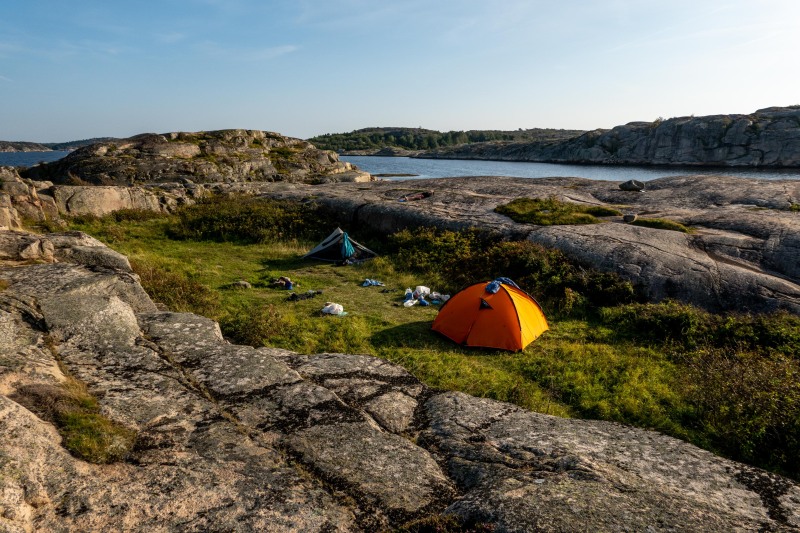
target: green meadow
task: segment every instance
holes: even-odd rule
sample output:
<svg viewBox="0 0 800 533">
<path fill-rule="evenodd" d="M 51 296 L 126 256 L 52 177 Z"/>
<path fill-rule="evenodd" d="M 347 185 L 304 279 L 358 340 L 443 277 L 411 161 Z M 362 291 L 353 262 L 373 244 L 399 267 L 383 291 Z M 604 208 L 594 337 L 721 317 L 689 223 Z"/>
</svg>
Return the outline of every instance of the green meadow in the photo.
<svg viewBox="0 0 800 533">
<path fill-rule="evenodd" d="M 727 456 L 798 478 L 800 474 L 800 318 L 784 313 L 760 316 L 711 314 L 677 302 L 643 303 L 635 287 L 613 275 L 584 269 L 557 252 L 526 242 L 505 242 L 477 232 L 456 233 L 430 228 L 407 230 L 388 236 L 370 234 L 367 228 L 341 226 L 357 240 L 381 254 L 378 258 L 348 267 L 301 259 L 304 254 L 343 221 L 312 204 L 293 204 L 246 198 L 215 198 L 168 216 L 124 211 L 105 218 L 79 217 L 70 221 L 70 228 L 85 231 L 129 257 L 150 296 L 170 310 L 194 312 L 218 320 L 225 336 L 233 342 L 257 346 L 273 346 L 304 353 L 366 353 L 400 364 L 429 386 L 510 402 L 532 410 L 558 416 L 609 420 L 661 431 Z M 402 307 L 404 288 L 422 285 L 450 295 L 468 284 L 503 275 L 511 277 L 543 305 L 551 329 L 520 353 L 463 348 L 429 330 L 439 307 Z M 317 296 L 301 301 L 288 301 L 289 291 L 270 285 L 279 276 L 289 276 L 296 284 L 293 292 L 322 291 Z M 320 311 L 326 302 L 342 303 L 347 316 L 323 316 Z M 365 278 L 381 280 L 385 286 L 361 287 Z M 251 290 L 231 287 L 239 279 L 252 284 Z"/>
</svg>

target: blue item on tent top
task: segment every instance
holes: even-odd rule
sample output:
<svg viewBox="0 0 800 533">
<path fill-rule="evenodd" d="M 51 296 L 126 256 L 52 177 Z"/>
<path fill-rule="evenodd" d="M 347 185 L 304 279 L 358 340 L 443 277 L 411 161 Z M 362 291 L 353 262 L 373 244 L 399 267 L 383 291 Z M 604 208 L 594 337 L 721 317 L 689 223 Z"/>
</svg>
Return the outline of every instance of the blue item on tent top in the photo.
<svg viewBox="0 0 800 533">
<path fill-rule="evenodd" d="M 350 241 L 348 234 L 345 232 L 342 237 L 341 254 L 342 258 L 346 259 L 354 255 L 355 251 L 353 246 Z"/>
<path fill-rule="evenodd" d="M 521 289 L 517 284 L 510 279 L 505 277 L 499 277 L 486 285 L 485 291 L 489 293 L 494 294 L 498 292 L 501 284 L 504 284 L 512 286 L 518 289 Z"/>
</svg>

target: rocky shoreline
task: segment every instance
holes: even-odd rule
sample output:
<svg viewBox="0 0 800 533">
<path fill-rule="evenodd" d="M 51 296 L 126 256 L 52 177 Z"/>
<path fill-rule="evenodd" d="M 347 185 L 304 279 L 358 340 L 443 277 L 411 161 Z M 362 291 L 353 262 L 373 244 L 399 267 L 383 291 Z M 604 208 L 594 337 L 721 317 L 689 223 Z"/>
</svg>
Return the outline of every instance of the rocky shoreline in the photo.
<svg viewBox="0 0 800 533">
<path fill-rule="evenodd" d="M 22 171 L 23 177 L 39 181 L 49 181 L 62 185 L 84 185 L 127 186 L 189 179 L 198 183 L 216 183 L 294 181 L 317 183 L 332 181 L 369 181 L 370 175 L 345 162 L 341 162 L 334 152 L 319 150 L 306 141 L 282 136 L 276 133 L 253 130 L 222 130 L 207 132 L 175 132 L 164 134 L 144 134 L 125 139 L 100 142 L 77 150 L 60 160 L 35 166 Z"/>
<path fill-rule="evenodd" d="M 566 141 L 538 143 L 514 142 L 475 143 L 425 152 L 415 157 L 454 159 L 484 159 L 504 161 L 529 161 L 533 162 L 634 165 L 788 168 L 800 168 L 800 106 L 763 108 L 749 115 L 719 115 L 699 117 L 679 117 L 648 122 L 634 122 L 607 130 L 593 130 Z"/>
</svg>

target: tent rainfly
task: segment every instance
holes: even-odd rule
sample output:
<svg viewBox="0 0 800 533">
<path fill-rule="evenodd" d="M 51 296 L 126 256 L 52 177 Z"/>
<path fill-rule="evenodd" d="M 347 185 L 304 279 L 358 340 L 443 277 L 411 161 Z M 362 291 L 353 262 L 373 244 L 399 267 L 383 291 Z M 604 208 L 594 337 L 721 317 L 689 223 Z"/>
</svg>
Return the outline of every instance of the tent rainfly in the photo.
<svg viewBox="0 0 800 533">
<path fill-rule="evenodd" d="M 453 295 L 441 309 L 433 323 L 432 329 L 458 343 L 466 346 L 495 348 L 513 351 L 522 350 L 545 331 L 549 329 L 543 311 L 536 300 L 518 287 L 514 282 L 506 278 L 499 278 L 491 282 L 483 282 L 472 285 Z"/>
<path fill-rule="evenodd" d="M 347 233 L 337 227 L 332 233 L 313 249 L 303 256 L 305 258 L 317 259 L 327 261 L 339 262 L 342 261 L 359 261 L 369 259 L 378 255 L 362 245 L 351 239 Z"/>
</svg>

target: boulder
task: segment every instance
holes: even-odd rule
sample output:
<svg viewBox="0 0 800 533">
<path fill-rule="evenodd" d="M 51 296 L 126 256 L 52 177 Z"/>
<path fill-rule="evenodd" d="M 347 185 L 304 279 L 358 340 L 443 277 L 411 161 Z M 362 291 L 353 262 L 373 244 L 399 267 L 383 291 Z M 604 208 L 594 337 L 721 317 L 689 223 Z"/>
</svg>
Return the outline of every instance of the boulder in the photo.
<svg viewBox="0 0 800 533">
<path fill-rule="evenodd" d="M 0 230 L 0 260 L 40 262 L 54 262 L 54 244 L 45 237 L 21 231 L 6 231 Z"/>
<path fill-rule="evenodd" d="M 60 185 L 50 188 L 60 213 L 71 215 L 86 215 L 103 216 L 124 209 L 133 209 L 153 211 L 158 212 L 163 210 L 159 195 L 150 191 L 137 187 L 97 186 L 66 186 Z"/>
<path fill-rule="evenodd" d="M 638 180 L 629 180 L 620 184 L 619 183 L 619 188 L 624 191 L 628 191 L 637 192 L 643 191 L 645 187 L 644 183 Z"/>
<path fill-rule="evenodd" d="M 46 195 L 40 195 L 32 181 L 22 179 L 18 173 L 18 169 L 11 167 L 0 167 L 0 228 L 13 229 L 21 228 L 23 219 L 39 222 L 48 221 L 59 221 L 58 211 L 52 198 Z"/>
</svg>

